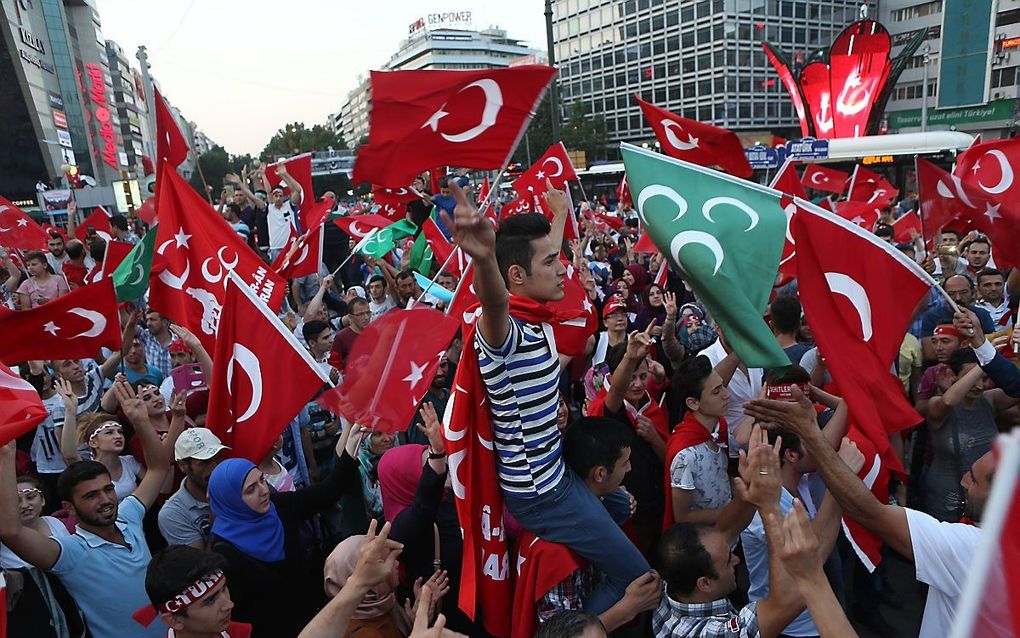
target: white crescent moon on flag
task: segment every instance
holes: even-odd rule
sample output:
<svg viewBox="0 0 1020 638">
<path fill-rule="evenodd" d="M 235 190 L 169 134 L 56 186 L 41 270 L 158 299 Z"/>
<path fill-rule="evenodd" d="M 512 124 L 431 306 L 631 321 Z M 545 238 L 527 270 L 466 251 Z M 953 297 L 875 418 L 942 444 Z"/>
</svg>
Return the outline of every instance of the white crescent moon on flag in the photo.
<svg viewBox="0 0 1020 638">
<path fill-rule="evenodd" d="M 237 362 L 240 368 L 244 371 L 252 386 L 252 396 L 249 404 L 241 416 L 236 419 L 236 423 L 240 423 L 252 417 L 260 407 L 263 392 L 260 360 L 251 350 L 239 343 L 234 343 L 232 356 L 227 365 L 227 379 L 228 389 L 232 388 L 233 372 L 234 368 L 233 363 Z"/>
<path fill-rule="evenodd" d="M 670 250 L 677 262 L 682 263 L 679 256 L 683 247 L 690 244 L 699 244 L 708 248 L 712 253 L 715 259 L 713 276 L 717 273 L 724 259 L 724 251 L 716 238 L 712 235 L 706 232 L 694 230 L 688 230 L 679 233 L 673 238 L 670 244 Z"/>
<path fill-rule="evenodd" d="M 75 307 L 68 310 L 65 314 L 74 314 L 82 317 L 90 321 L 92 325 L 89 329 L 78 334 L 74 335 L 69 338 L 76 338 L 80 337 L 91 338 L 98 336 L 103 332 L 107 324 L 107 318 L 101 313 L 79 307 Z"/>
<path fill-rule="evenodd" d="M 14 229 L 13 228 L 13 227 L 10 228 L 0 227 L 0 232 L 8 232 Z"/>
<path fill-rule="evenodd" d="M 550 157 L 543 161 L 543 166 L 547 163 L 551 162 L 555 164 L 557 171 L 555 174 L 550 174 L 546 176 L 550 178 L 557 177 L 563 175 L 563 165 L 560 159 L 556 157 Z"/>
<path fill-rule="evenodd" d="M 210 283 L 218 283 L 223 277 L 224 271 L 222 265 L 217 264 L 218 271 L 214 278 L 208 267 L 210 262 L 214 261 L 214 258 L 210 257 L 202 261 L 201 272 L 205 280 Z"/>
<path fill-rule="evenodd" d="M 963 189 L 961 181 L 959 177 L 955 175 L 948 175 L 953 183 L 953 190 L 944 182 L 939 180 L 936 190 L 938 194 L 946 198 L 951 199 L 957 198 L 957 194 L 960 200 L 970 208 L 975 208 L 974 204 L 970 201 Z"/>
<path fill-rule="evenodd" d="M 159 279 L 166 285 L 181 291 L 183 287 L 190 275 L 190 262 L 186 262 L 186 266 L 183 272 L 180 276 L 174 275 L 168 268 L 159 273 Z"/>
<path fill-rule="evenodd" d="M 456 497 L 462 499 L 466 496 L 466 489 L 464 484 L 459 477 L 459 467 L 461 463 L 466 455 L 467 450 L 466 448 L 450 454 L 448 459 L 449 463 L 449 470 L 451 481 L 451 485 Z"/>
<path fill-rule="evenodd" d="M 644 211 L 645 205 L 650 198 L 657 196 L 665 196 L 677 205 L 678 212 L 673 221 L 679 220 L 688 210 L 688 205 L 686 201 L 677 191 L 670 187 L 659 184 L 653 184 L 644 188 L 638 195 L 637 204 L 639 215 L 645 228 L 648 228 L 648 221 Z"/>
<path fill-rule="evenodd" d="M 842 273 L 826 272 L 825 277 L 827 284 L 832 292 L 846 297 L 855 308 L 859 316 L 864 341 L 869 341 L 873 335 L 872 312 L 869 298 L 864 288 L 855 280 L 851 277 Z"/>
<path fill-rule="evenodd" d="M 986 153 L 984 157 L 991 156 L 998 161 L 1001 171 L 1000 181 L 992 186 L 986 186 L 978 180 L 978 184 L 987 192 L 991 194 L 998 194 L 1002 193 L 1011 187 L 1014 177 L 1013 170 L 1003 152 L 994 148 Z"/>
<path fill-rule="evenodd" d="M 239 262 L 239 257 L 235 252 L 234 260 L 229 263 L 224 259 L 223 254 L 227 247 L 223 245 L 217 252 L 217 257 L 222 265 L 224 270 L 229 271 L 234 270 Z"/>
<path fill-rule="evenodd" d="M 125 285 L 131 286 L 139 285 L 142 281 L 144 276 L 144 267 L 140 264 L 136 264 L 132 269 L 132 273 L 137 271 L 137 275 Z"/>
<path fill-rule="evenodd" d="M 348 228 L 350 232 L 360 237 L 364 237 L 367 233 L 367 231 L 362 231 L 357 225 L 357 221 L 352 221 Z"/>
<path fill-rule="evenodd" d="M 828 177 L 818 171 L 814 171 L 811 175 L 809 179 L 810 183 L 818 185 L 827 182 L 828 182 Z M 817 180 L 818 176 L 824 179 L 821 181 Z"/>
<path fill-rule="evenodd" d="M 159 254 L 163 254 L 167 246 L 175 241 L 171 238 L 162 243 L 157 249 L 156 252 Z"/>
<path fill-rule="evenodd" d="M 10 207 L 6 205 L 0 205 L 0 213 L 9 209 Z"/>
<path fill-rule="evenodd" d="M 302 250 L 298 259 L 293 262 L 294 267 L 295 266 L 304 262 L 307 257 L 309 252 L 309 248 L 307 242 L 302 246 Z"/>
<path fill-rule="evenodd" d="M 676 127 L 680 132 L 684 132 L 683 128 L 678 122 L 665 118 L 660 123 L 664 128 L 665 135 L 670 144 L 679 150 L 685 151 L 694 149 L 698 147 L 697 142 L 689 132 L 688 134 L 688 142 L 682 141 L 672 129 Z"/>
<path fill-rule="evenodd" d="M 461 91 L 474 87 L 480 88 L 484 93 L 486 101 L 479 124 L 461 133 L 453 134 L 441 133 L 442 137 L 449 142 L 460 143 L 468 141 L 480 135 L 490 127 L 496 123 L 498 114 L 503 104 L 502 92 L 498 83 L 492 79 L 484 78 L 466 85 Z"/>
<path fill-rule="evenodd" d="M 710 198 L 704 203 L 702 211 L 705 218 L 710 222 L 715 223 L 711 216 L 711 211 L 715 206 L 727 204 L 735 207 L 741 210 L 747 214 L 750 220 L 750 224 L 744 232 L 748 232 L 757 226 L 759 220 L 759 216 L 757 212 L 743 201 L 732 197 L 724 196 Z"/>
<path fill-rule="evenodd" d="M 792 220 L 797 208 L 796 204 L 791 202 L 784 209 L 787 219 L 786 238 L 791 244 L 795 245 L 795 241 L 792 235 L 791 228 L 792 230 Z"/>
</svg>

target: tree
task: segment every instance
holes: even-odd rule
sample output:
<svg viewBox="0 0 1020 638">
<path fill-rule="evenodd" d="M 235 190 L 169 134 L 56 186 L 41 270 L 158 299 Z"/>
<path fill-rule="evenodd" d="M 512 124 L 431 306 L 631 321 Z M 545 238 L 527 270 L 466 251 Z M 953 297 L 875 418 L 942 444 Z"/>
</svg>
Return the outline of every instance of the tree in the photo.
<svg viewBox="0 0 1020 638">
<path fill-rule="evenodd" d="M 289 156 L 307 152 L 324 150 L 331 148 L 336 150 L 348 148 L 341 136 L 322 125 L 317 124 L 308 129 L 302 122 L 294 122 L 286 125 L 273 136 L 262 152 L 262 157 L 266 159 L 277 156 Z"/>
<path fill-rule="evenodd" d="M 201 176 L 197 169 L 193 172 L 189 183 L 204 197 L 205 195 L 202 184 L 202 175 L 204 175 L 206 182 L 213 190 L 213 198 L 217 196 L 227 173 L 239 174 L 244 166 L 248 166 L 250 171 L 253 167 L 253 160 L 249 153 L 241 156 L 228 155 L 224 148 L 217 145 L 199 157 L 198 163 L 202 170 Z"/>
<path fill-rule="evenodd" d="M 561 139 L 568 151 L 584 151 L 589 164 L 599 159 L 605 159 L 607 141 L 604 118 L 601 114 L 595 115 L 588 115 L 588 107 L 583 101 L 575 101 L 569 107 L 569 116 L 566 122 L 561 122 Z M 547 93 L 540 104 L 524 138 L 514 153 L 513 160 L 527 166 L 541 156 L 552 143 L 552 136 L 550 106 Z"/>
</svg>

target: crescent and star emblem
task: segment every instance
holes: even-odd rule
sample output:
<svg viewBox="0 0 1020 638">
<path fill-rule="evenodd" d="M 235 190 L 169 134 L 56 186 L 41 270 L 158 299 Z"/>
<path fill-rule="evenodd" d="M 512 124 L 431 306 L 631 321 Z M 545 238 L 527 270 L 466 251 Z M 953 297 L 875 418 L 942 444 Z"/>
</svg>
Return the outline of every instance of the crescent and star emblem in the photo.
<svg viewBox="0 0 1020 638">
<path fill-rule="evenodd" d="M 853 278 L 843 273 L 825 272 L 825 278 L 828 286 L 833 293 L 846 297 L 854 307 L 857 312 L 861 326 L 862 336 L 865 342 L 869 341 L 873 335 L 872 312 L 869 298 L 864 288 Z"/>
<path fill-rule="evenodd" d="M 497 122 L 497 117 L 503 105 L 503 97 L 501 89 L 498 83 L 491 79 L 483 78 L 465 86 L 459 93 L 475 86 L 483 91 L 485 98 L 485 105 L 482 111 L 480 122 L 475 126 L 457 134 L 439 133 L 447 142 L 462 143 L 476 138 Z M 433 132 L 438 132 L 440 120 L 450 113 L 444 110 L 445 102 L 420 128 L 430 127 Z"/>
<path fill-rule="evenodd" d="M 241 423 L 252 417 L 260 407 L 263 392 L 261 367 L 259 358 L 249 349 L 241 344 L 235 342 L 231 357 L 227 364 L 227 380 L 228 392 L 233 388 L 234 365 L 235 361 L 249 379 L 252 387 L 252 394 L 249 404 L 240 417 L 236 418 L 236 423 Z"/>
<path fill-rule="evenodd" d="M 1000 180 L 991 186 L 987 186 L 978 180 L 978 185 L 987 192 L 991 194 L 1000 194 L 1006 191 L 1012 186 L 1014 178 L 1013 170 L 1004 153 L 998 149 L 994 149 L 989 151 L 976 162 L 972 170 L 975 175 L 980 167 L 981 160 L 990 156 L 996 159 L 999 163 L 1001 174 Z"/>
<path fill-rule="evenodd" d="M 685 132 L 678 122 L 665 118 L 659 123 L 663 126 L 665 135 L 670 144 L 677 149 L 683 151 L 691 150 L 699 147 L 699 139 L 688 133 L 688 139 L 686 142 L 680 139 L 672 130 L 674 127 L 681 133 Z"/>
<path fill-rule="evenodd" d="M 560 159 L 556 157 L 550 157 L 543 161 L 543 166 L 547 163 L 552 162 L 556 167 L 556 173 L 547 175 L 548 178 L 558 177 L 563 174 L 563 165 Z"/>
</svg>

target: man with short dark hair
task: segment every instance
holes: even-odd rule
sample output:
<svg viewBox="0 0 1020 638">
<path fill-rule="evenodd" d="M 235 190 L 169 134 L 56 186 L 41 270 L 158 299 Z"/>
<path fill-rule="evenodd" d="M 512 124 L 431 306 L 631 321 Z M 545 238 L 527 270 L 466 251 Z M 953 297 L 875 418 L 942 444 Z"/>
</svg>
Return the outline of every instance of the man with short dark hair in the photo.
<svg viewBox="0 0 1020 638">
<path fill-rule="evenodd" d="M 139 241 L 139 237 L 130 229 L 127 218 L 123 215 L 118 214 L 110 217 L 109 222 L 111 230 L 111 234 L 114 240 L 134 245 Z"/>
<path fill-rule="evenodd" d="M 80 461 L 69 466 L 58 479 L 58 489 L 64 508 L 78 519 L 77 532 L 66 538 L 51 538 L 32 528 L 22 527 L 18 510 L 13 442 L 0 448 L 0 537 L 5 545 L 28 563 L 57 574 L 81 609 L 95 638 L 155 637 L 164 634 L 156 628 L 143 629 L 132 622 L 132 614 L 147 603 L 143 586 L 150 555 L 142 527 L 144 513 L 156 500 L 169 468 L 162 446 L 148 418 L 146 406 L 125 383 L 116 383 L 114 392 L 124 413 L 134 427 L 143 444 L 147 471 L 135 491 L 118 505 L 114 484 L 106 467 L 96 461 Z"/>
<path fill-rule="evenodd" d="M 436 283 L 451 292 L 455 292 L 458 282 L 457 276 L 447 271 L 442 271 L 437 276 Z"/>
<path fill-rule="evenodd" d="M 560 258 L 564 225 L 571 212 L 565 192 L 555 190 L 547 179 L 546 201 L 553 212 L 553 225 L 541 214 L 520 214 L 503 221 L 498 234 L 458 184 L 450 184 L 456 201 L 456 243 L 473 259 L 474 287 L 482 310 L 472 332 L 466 337 L 457 377 L 471 387 L 463 396 L 454 395 L 450 415 L 472 414 L 487 396 L 495 456 L 495 481 L 508 511 L 522 526 L 546 540 L 566 546 L 594 564 L 606 576 L 589 597 L 588 609 L 601 614 L 621 599 L 630 583 L 649 570 L 647 562 L 577 475 L 564 464 L 557 415 L 559 401 L 560 355 L 555 339 L 549 338 L 563 322 L 581 315 L 560 315 L 545 304 L 563 299 L 566 268 Z M 491 483 L 479 489 L 491 490 Z"/>
<path fill-rule="evenodd" d="M 538 631 L 534 634 L 534 638 L 605 638 L 607 635 L 605 627 L 596 615 L 580 610 L 566 610 L 557 613 L 546 622 L 541 624 Z"/>
<path fill-rule="evenodd" d="M 339 332 L 333 340 L 331 347 L 330 364 L 339 370 L 343 370 L 357 337 L 367 328 L 371 320 L 371 312 L 368 301 L 359 297 L 354 297 L 348 304 L 350 325 Z"/>
<path fill-rule="evenodd" d="M 792 364 L 800 364 L 800 360 L 811 347 L 798 341 L 802 318 L 802 309 L 801 304 L 795 296 L 783 294 L 776 297 L 770 305 L 770 315 L 773 332 L 779 345 L 784 349 Z"/>
<path fill-rule="evenodd" d="M 170 322 L 158 312 L 150 308 L 144 314 L 145 326 L 138 329 L 138 338 L 142 341 L 147 362 L 159 370 L 164 377 L 169 376 L 174 365 L 169 352 L 170 345 L 176 340 L 174 335 L 170 330 Z"/>
<path fill-rule="evenodd" d="M 778 638 L 784 629 L 804 608 L 804 601 L 796 591 L 791 577 L 780 565 L 778 552 L 769 552 L 769 594 L 765 599 L 749 603 L 737 611 L 727 597 L 737 589 L 735 568 L 740 559 L 731 550 L 746 522 L 744 509 L 757 509 L 763 520 L 770 547 L 774 547 L 782 535 L 779 502 L 781 479 L 778 454 L 762 437 L 762 430 L 756 426 L 751 438 L 752 442 L 746 477 L 735 481 L 742 505 L 727 507 L 727 515 L 712 525 L 688 523 L 679 523 L 671 527 L 659 541 L 657 568 L 664 581 L 664 595 L 652 619 L 655 638 L 721 638 L 735 636 L 743 638 Z M 814 548 L 807 559 L 820 564 L 823 559 Z"/>
<path fill-rule="evenodd" d="M 518 620 L 511 638 L 529 638 L 536 624 L 540 626 L 562 611 L 583 609 L 600 576 L 599 572 L 588 562 L 562 545 L 543 540 L 526 530 L 521 538 L 518 565 L 518 577 L 514 600 L 514 616 Z M 629 426 L 604 417 L 585 417 L 568 428 L 564 434 L 564 456 L 567 463 L 593 494 L 615 510 L 621 509 L 616 505 L 625 494 L 618 491 L 624 478 L 631 469 L 631 447 L 635 437 Z M 661 594 L 661 580 L 651 571 L 636 578 L 619 602 L 599 615 L 598 619 L 608 632 L 629 622 L 638 614 L 655 608 Z M 611 512 L 619 523 L 625 522 L 629 514 L 624 501 L 622 511 Z"/>
<path fill-rule="evenodd" d="M 182 545 L 170 545 L 155 555 L 149 563 L 145 576 L 145 592 L 149 599 L 153 611 L 169 629 L 166 635 L 170 638 L 246 638 L 250 635 L 252 626 L 231 621 L 232 602 L 225 572 L 227 565 L 226 559 L 219 554 Z"/>
<path fill-rule="evenodd" d="M 986 333 L 995 332 L 995 323 L 990 315 L 986 310 L 974 305 L 976 289 L 974 282 L 968 274 L 958 274 L 947 277 L 942 286 L 948 296 L 961 308 L 967 308 L 975 312 L 981 322 L 982 330 Z M 931 341 L 935 326 L 945 324 L 951 324 L 953 320 L 953 309 L 946 304 L 942 304 L 931 308 L 922 315 L 921 328 L 922 346 L 926 359 L 934 359 Z"/>
<path fill-rule="evenodd" d="M 969 273 L 973 276 L 985 269 L 991 257 L 991 245 L 988 239 L 983 236 L 979 235 L 963 243 L 961 247 L 961 251 L 968 264 Z"/>
<path fill-rule="evenodd" d="M 397 306 L 401 308 L 407 308 L 411 302 L 421 296 L 422 290 L 415 277 L 413 272 L 409 270 L 402 270 L 395 275 L 397 298 Z"/>
<path fill-rule="evenodd" d="M 388 293 L 386 279 L 383 275 L 373 275 L 369 280 L 368 284 L 369 304 L 371 315 L 371 321 L 374 321 L 390 310 L 397 306 L 394 300 Z"/>
<path fill-rule="evenodd" d="M 977 287 L 979 295 L 979 301 L 973 305 L 988 312 L 998 329 L 1009 329 L 1013 324 L 1014 315 L 1011 310 L 1008 295 L 1005 288 L 1005 276 L 1003 272 L 994 268 L 986 268 L 977 274 Z"/>
<path fill-rule="evenodd" d="M 203 427 L 194 427 L 181 433 L 174 445 L 174 459 L 185 476 L 176 492 L 171 495 L 160 509 L 158 516 L 158 527 L 169 545 L 188 545 L 200 549 L 208 549 L 211 529 L 211 516 L 207 493 L 209 477 L 219 462 L 221 453 L 231 448 L 224 446 L 214 433 Z"/>
<path fill-rule="evenodd" d="M 47 261 L 52 268 L 55 274 L 59 275 L 62 274 L 62 266 L 69 258 L 66 252 L 64 238 L 59 232 L 53 231 L 48 232 L 47 246 L 48 250 L 46 254 Z"/>
</svg>

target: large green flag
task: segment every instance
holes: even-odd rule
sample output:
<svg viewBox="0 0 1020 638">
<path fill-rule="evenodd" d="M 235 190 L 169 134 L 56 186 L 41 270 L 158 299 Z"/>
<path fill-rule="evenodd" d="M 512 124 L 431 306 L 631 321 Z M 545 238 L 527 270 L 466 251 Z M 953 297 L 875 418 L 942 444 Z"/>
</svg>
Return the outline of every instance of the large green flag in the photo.
<svg viewBox="0 0 1020 638">
<path fill-rule="evenodd" d="M 642 224 L 655 244 L 688 283 L 722 328 L 727 341 L 748 367 L 774 368 L 788 366 L 790 361 L 763 319 L 777 271 L 784 243 L 787 221 L 778 192 L 748 181 L 627 144 L 621 144 L 626 176 Z"/>
<path fill-rule="evenodd" d="M 380 229 L 370 237 L 364 238 L 369 241 L 358 242 L 357 252 L 361 254 L 376 258 L 381 258 L 394 249 L 397 240 L 411 236 L 417 231 L 417 226 L 411 221 L 405 218 L 397 221 Z"/>
<path fill-rule="evenodd" d="M 158 224 L 151 227 L 145 235 L 134 247 L 117 267 L 112 274 L 117 300 L 121 302 L 132 301 L 140 298 L 144 294 L 148 287 L 154 252 L 155 239 Z"/>
<path fill-rule="evenodd" d="M 431 275 L 431 269 L 434 256 L 431 246 L 427 243 L 427 239 L 424 232 L 421 232 L 415 240 L 411 249 L 408 267 L 427 277 Z"/>
</svg>

